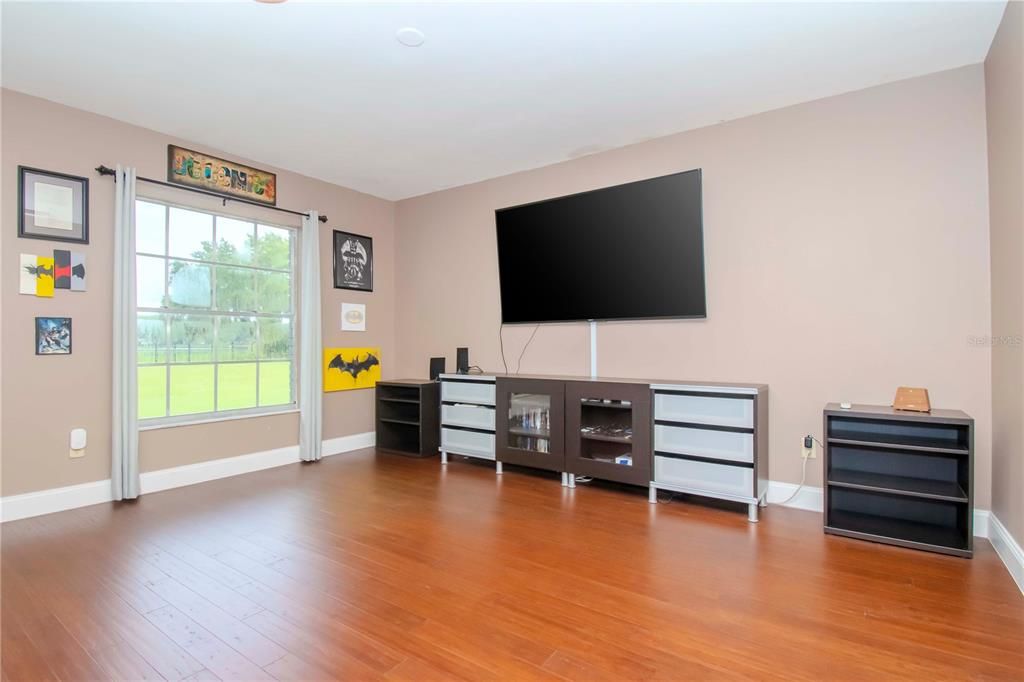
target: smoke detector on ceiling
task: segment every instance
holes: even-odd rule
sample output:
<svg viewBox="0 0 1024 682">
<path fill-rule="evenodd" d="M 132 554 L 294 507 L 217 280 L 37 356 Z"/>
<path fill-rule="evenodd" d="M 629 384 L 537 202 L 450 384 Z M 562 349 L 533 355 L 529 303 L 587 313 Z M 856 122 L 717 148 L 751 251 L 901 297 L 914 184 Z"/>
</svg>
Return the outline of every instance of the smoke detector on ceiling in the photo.
<svg viewBox="0 0 1024 682">
<path fill-rule="evenodd" d="M 424 43 L 425 37 L 422 31 L 412 27 L 406 27 L 399 29 L 396 33 L 396 39 L 402 44 L 409 47 L 419 47 Z"/>
</svg>

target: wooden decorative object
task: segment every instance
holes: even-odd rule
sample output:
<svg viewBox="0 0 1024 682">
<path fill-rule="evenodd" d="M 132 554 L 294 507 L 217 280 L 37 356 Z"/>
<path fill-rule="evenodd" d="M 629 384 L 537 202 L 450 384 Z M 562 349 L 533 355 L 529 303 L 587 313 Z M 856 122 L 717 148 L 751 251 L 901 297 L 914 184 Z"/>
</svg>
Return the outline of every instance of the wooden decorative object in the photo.
<svg viewBox="0 0 1024 682">
<path fill-rule="evenodd" d="M 903 387 L 899 387 L 893 402 L 893 408 L 899 410 L 929 413 L 931 410 L 929 398 L 927 389 L 921 388 Z"/>
<path fill-rule="evenodd" d="M 276 174 L 212 156 L 174 145 L 169 143 L 167 177 L 169 182 L 232 198 L 237 198 L 269 206 L 276 206 Z"/>
</svg>

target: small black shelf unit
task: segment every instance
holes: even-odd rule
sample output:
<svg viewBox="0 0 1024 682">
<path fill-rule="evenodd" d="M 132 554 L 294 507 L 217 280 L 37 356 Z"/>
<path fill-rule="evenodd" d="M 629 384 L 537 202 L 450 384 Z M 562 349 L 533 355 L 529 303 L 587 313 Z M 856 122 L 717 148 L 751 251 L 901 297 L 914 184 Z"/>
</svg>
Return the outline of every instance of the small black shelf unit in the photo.
<svg viewBox="0 0 1024 682">
<path fill-rule="evenodd" d="M 934 410 L 929 413 L 906 412 L 883 406 L 856 405 L 851 409 L 841 409 L 838 404 L 830 403 L 824 410 L 825 528 L 827 533 L 970 558 L 973 553 L 973 450 L 974 422 L 970 416 L 959 410 Z"/>
<path fill-rule="evenodd" d="M 439 384 L 429 380 L 407 380 L 379 381 L 376 386 L 376 440 L 378 449 L 408 455 L 424 457 L 435 455 L 438 450 L 439 424 Z"/>
</svg>

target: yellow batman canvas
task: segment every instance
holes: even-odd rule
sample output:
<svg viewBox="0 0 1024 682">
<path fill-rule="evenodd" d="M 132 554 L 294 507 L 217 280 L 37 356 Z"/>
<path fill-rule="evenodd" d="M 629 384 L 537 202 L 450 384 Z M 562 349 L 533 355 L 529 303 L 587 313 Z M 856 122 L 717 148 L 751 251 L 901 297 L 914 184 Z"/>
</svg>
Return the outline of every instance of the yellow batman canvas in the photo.
<svg viewBox="0 0 1024 682">
<path fill-rule="evenodd" d="M 329 392 L 374 387 L 381 377 L 380 348 L 328 348 L 324 350 L 323 369 L 324 392 Z"/>
</svg>

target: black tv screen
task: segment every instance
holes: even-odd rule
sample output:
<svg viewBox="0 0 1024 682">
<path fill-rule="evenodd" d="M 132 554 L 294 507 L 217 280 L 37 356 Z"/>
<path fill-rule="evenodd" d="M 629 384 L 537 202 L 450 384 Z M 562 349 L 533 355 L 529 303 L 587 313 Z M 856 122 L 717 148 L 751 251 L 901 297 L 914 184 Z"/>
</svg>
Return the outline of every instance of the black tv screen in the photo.
<svg viewBox="0 0 1024 682">
<path fill-rule="evenodd" d="M 498 210 L 496 221 L 502 320 L 503 324 L 569 321 L 706 317 L 702 222 L 701 170 L 690 171 Z"/>
</svg>

